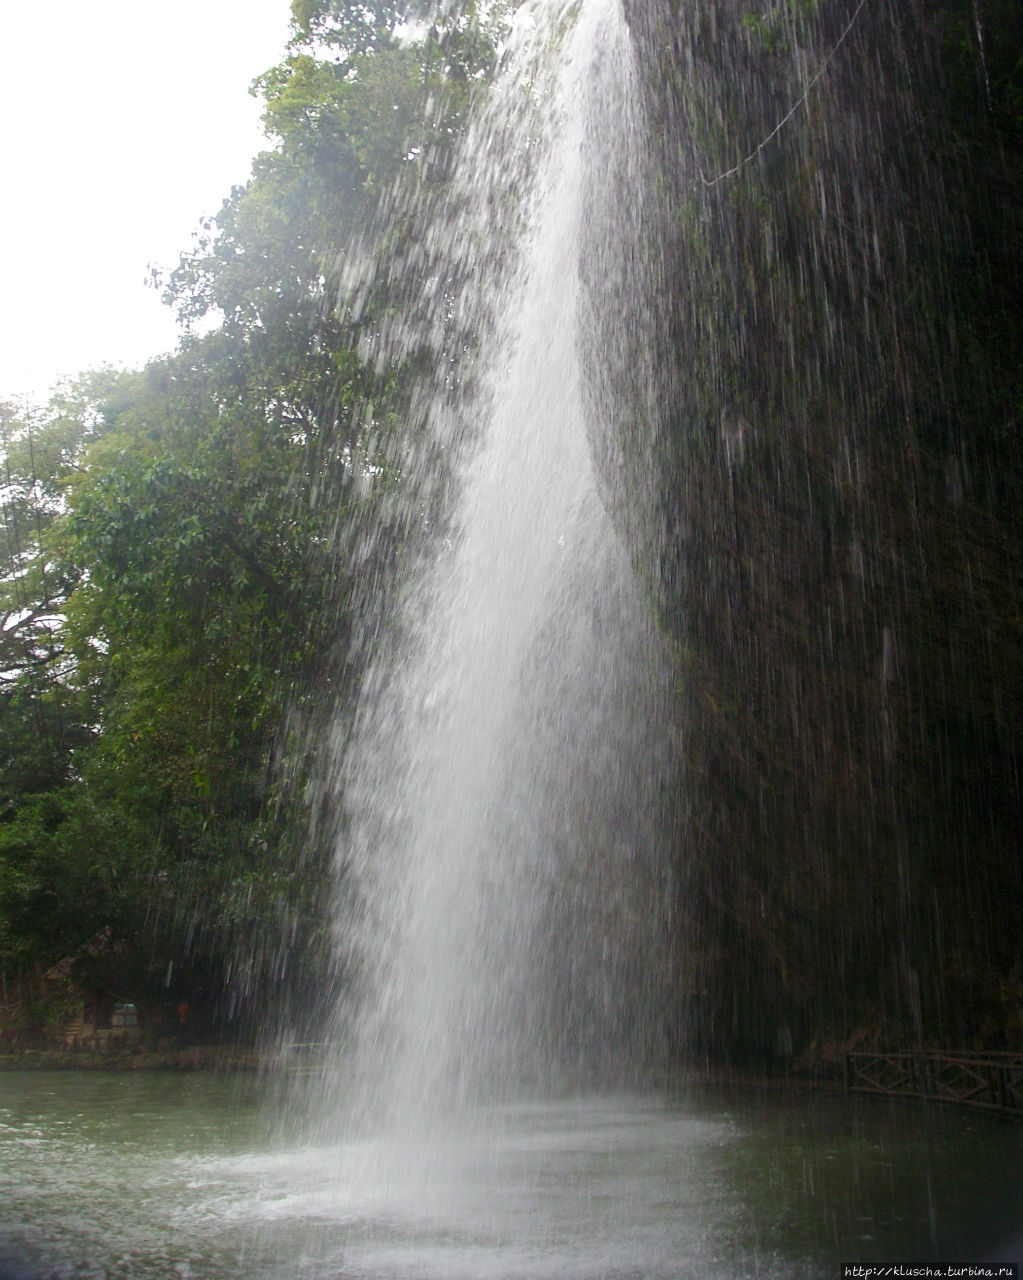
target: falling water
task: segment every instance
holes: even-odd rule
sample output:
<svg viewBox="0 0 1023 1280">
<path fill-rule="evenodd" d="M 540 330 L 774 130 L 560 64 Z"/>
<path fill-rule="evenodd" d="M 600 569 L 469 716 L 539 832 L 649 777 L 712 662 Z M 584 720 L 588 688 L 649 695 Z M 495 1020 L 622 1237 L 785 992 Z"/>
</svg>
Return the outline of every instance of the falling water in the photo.
<svg viewBox="0 0 1023 1280">
<path fill-rule="evenodd" d="M 655 833 L 667 734 L 659 708 L 663 675 L 656 634 L 598 490 L 589 439 L 605 430 L 580 373 L 584 331 L 579 258 L 585 222 L 613 217 L 592 180 L 594 109 L 610 97 L 624 101 L 631 54 L 617 0 L 525 5 L 520 9 L 485 127 L 471 136 L 456 185 L 467 197 L 451 236 L 480 253 L 477 288 L 492 288 L 506 232 L 489 226 L 493 190 L 478 170 L 496 168 L 509 191 L 531 174 L 517 265 L 505 281 L 483 376 L 463 424 L 442 388 L 430 410 L 428 428 L 450 453 L 466 435 L 450 535 L 422 576 L 404 611 L 404 648 L 388 669 L 370 671 L 344 784 L 347 821 L 338 859 L 347 886 L 355 885 L 360 906 L 358 960 L 364 991 L 354 1034 L 360 1113 L 372 1112 L 398 1125 L 471 1109 L 484 1099 L 544 1091 L 586 1078 L 625 1079 L 654 1063 L 664 1035 L 657 1008 L 664 915 Z M 528 147 L 517 128 L 526 98 L 540 106 Z M 348 912 L 338 928 L 348 939 L 355 926 Z M 459 303 L 480 314 L 483 301 Z"/>
<path fill-rule="evenodd" d="M 863 66 L 905 63 L 895 4 L 775 7 L 772 23 L 823 22 L 816 66 L 784 95 L 779 27 L 724 21 L 733 6 L 632 0 L 629 10 L 649 82 L 666 59 L 659 130 L 645 130 L 634 70 L 618 0 L 539 0 L 521 5 L 486 112 L 469 133 L 445 212 L 401 269 L 423 277 L 405 309 L 448 356 L 423 388 L 416 426 L 456 495 L 392 624 L 388 653 L 369 667 L 354 732 L 339 728 L 338 936 L 344 979 L 332 1035 L 351 1049 L 323 1085 L 309 1134 L 288 1113 L 270 1138 L 245 1090 L 215 1082 L 27 1074 L 6 1086 L 0 1116 L 0 1272 L 33 1280 L 83 1276 L 440 1280 L 591 1280 L 835 1276 L 841 1263 L 938 1265 L 1018 1258 L 1020 1133 L 990 1116 L 773 1091 L 615 1092 L 659 1066 L 680 988 L 702 985 L 711 1047 L 760 1043 L 801 1006 L 805 1034 L 848 993 L 886 992 L 878 956 L 887 946 L 920 1007 L 905 934 L 926 938 L 928 915 L 913 902 L 902 802 L 890 724 L 926 731 L 894 700 L 903 662 L 886 585 L 910 581 L 900 513 L 927 514 L 918 475 L 912 375 L 928 386 L 933 323 L 945 328 L 912 247 L 945 246 L 944 211 L 915 130 L 918 100 L 890 70 L 863 94 Z M 666 840 L 686 830 L 674 780 L 683 776 L 702 822 L 693 883 L 726 926 L 718 934 L 690 907 L 686 985 L 671 978 L 680 894 Z M 955 523 L 970 520 L 964 447 L 946 473 Z M 683 670 L 694 690 L 681 753 L 667 691 Z M 648 597 L 661 589 L 666 620 L 689 649 L 666 660 Z M 952 566 L 937 558 L 949 593 L 920 596 L 929 611 L 956 597 Z M 643 529 L 643 497 L 663 515 L 659 533 Z M 916 615 L 923 671 L 936 649 Z M 381 347 L 413 345 L 397 321 Z M 839 87 L 813 99 L 824 65 Z M 996 597 L 977 574 L 978 614 Z M 994 840 L 988 867 L 1010 867 L 1011 860 Z M 942 851 L 936 828 L 924 821 L 919 839 Z M 407 472 L 417 503 L 431 487 Z"/>
</svg>

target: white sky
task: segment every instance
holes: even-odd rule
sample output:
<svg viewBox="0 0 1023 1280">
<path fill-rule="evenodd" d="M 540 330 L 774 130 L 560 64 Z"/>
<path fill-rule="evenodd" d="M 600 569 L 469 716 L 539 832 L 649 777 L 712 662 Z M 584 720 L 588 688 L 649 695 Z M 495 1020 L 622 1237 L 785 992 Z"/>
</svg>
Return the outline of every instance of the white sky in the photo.
<svg viewBox="0 0 1023 1280">
<path fill-rule="evenodd" d="M 1 0 L 0 19 L 0 400 L 25 395 L 41 401 L 57 379 L 103 363 L 132 366 L 175 346 L 173 315 L 144 284 L 148 264 L 174 266 L 203 214 L 215 214 L 233 184 L 246 181 L 251 157 L 262 147 L 258 102 L 247 93 L 251 79 L 281 59 L 288 33 L 289 0 L 51 0 L 34 6 L 21 0 Z"/>
</svg>

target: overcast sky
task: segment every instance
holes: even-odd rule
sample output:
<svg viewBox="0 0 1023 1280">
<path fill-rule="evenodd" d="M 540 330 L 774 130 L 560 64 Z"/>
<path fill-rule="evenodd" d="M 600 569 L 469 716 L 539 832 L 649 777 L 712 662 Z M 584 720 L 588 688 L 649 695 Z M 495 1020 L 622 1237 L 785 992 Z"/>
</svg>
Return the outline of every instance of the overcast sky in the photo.
<svg viewBox="0 0 1023 1280">
<path fill-rule="evenodd" d="M 176 337 L 172 314 L 144 284 L 148 265 L 173 266 L 203 214 L 215 214 L 232 184 L 246 181 L 250 160 L 264 142 L 258 125 L 259 103 L 246 92 L 252 79 L 282 57 L 288 32 L 289 0 L 53 0 L 35 6 L 11 0 L 0 5 L 0 128 L 3 141 L 0 175 L 0 398 L 27 395 L 40 400 L 58 378 L 103 363 L 132 366 L 173 347 Z"/>
</svg>

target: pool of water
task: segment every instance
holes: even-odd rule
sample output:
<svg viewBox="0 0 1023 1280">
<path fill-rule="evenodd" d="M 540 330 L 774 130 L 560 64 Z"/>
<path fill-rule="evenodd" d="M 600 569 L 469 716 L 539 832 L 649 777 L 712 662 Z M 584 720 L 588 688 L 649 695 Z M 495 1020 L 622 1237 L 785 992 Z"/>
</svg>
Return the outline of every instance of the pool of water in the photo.
<svg viewBox="0 0 1023 1280">
<path fill-rule="evenodd" d="M 1015 1258 L 1013 1236 L 1023 1230 L 1023 1125 L 990 1116 L 896 1102 L 699 1089 L 657 1097 L 602 1097 L 495 1109 L 471 1130 L 422 1139 L 333 1138 L 290 1122 L 277 1092 L 256 1079 L 158 1074 L 39 1073 L 0 1075 L 0 1277 L 5 1280 L 478 1280 L 735 1280 L 739 1277 L 837 1277 L 840 1262 L 943 1263 Z"/>
</svg>

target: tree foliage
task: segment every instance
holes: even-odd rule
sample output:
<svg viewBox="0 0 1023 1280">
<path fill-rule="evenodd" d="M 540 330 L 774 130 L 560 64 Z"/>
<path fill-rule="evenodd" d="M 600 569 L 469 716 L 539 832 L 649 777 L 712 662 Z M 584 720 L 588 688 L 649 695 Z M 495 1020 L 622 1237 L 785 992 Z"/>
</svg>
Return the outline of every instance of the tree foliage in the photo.
<svg viewBox="0 0 1023 1280">
<path fill-rule="evenodd" d="M 377 280 L 354 307 L 349 261 L 358 246 L 414 234 L 386 200 L 397 188 L 420 193 L 443 180 L 444 160 L 492 48 L 473 21 L 398 30 L 403 5 L 296 2 L 286 57 L 257 80 L 269 145 L 161 284 L 184 327 L 178 351 L 135 373 L 89 375 L 30 412 L 2 408 L 3 522 L 7 567 L 0 582 L 0 964 L 11 974 L 74 958 L 80 975 L 117 997 L 154 1005 L 183 996 L 220 1024 L 254 1024 L 290 986 L 315 1004 L 323 892 L 331 850 L 308 835 L 304 790 L 318 726 L 344 696 L 366 658 L 367 602 L 400 559 L 409 528 L 395 522 L 389 494 L 400 483 L 410 379 L 398 363 L 368 359 L 367 339 L 401 300 Z"/>
</svg>

